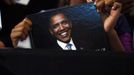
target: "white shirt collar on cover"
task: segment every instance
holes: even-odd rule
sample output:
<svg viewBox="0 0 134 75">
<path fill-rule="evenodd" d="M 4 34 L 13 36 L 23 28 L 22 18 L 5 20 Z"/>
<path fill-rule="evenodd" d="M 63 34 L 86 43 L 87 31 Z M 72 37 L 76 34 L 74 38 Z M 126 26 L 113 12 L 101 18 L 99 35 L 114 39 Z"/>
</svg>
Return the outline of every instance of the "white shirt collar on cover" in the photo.
<svg viewBox="0 0 134 75">
<path fill-rule="evenodd" d="M 64 50 L 68 50 L 67 46 L 66 48 L 67 43 L 62 42 L 58 40 L 57 41 L 58 45 Z M 75 43 L 74 45 L 72 38 L 69 43 L 72 44 L 72 50 L 76 50 L 76 48 Z"/>
</svg>

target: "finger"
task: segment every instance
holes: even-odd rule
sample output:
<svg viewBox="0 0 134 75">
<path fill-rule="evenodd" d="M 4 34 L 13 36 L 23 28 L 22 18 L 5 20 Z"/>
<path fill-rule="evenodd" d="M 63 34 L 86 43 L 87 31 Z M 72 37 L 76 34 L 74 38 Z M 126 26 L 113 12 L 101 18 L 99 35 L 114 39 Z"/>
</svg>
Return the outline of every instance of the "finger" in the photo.
<svg viewBox="0 0 134 75">
<path fill-rule="evenodd" d="M 32 29 L 27 25 L 24 25 L 17 27 L 14 29 L 26 32 L 28 32 Z"/>
<path fill-rule="evenodd" d="M 20 39 L 25 39 L 27 36 L 29 31 L 26 29 L 28 28 L 22 27 L 18 28 L 16 28 L 12 30 L 12 33 L 15 34 L 19 32 L 20 33 L 24 35 L 22 36 L 23 35 L 18 35 Z"/>
<path fill-rule="evenodd" d="M 15 28 L 17 28 L 21 26 L 28 27 L 30 27 L 32 24 L 31 20 L 30 20 L 27 18 L 25 18 L 25 19 L 15 26 Z"/>
<path fill-rule="evenodd" d="M 25 22 L 23 21 L 21 21 L 21 22 L 17 24 L 14 28 L 17 28 L 21 26 L 25 26 Z"/>
<path fill-rule="evenodd" d="M 32 25 L 32 21 L 30 19 L 26 18 L 24 18 L 26 19 L 22 20 L 30 26 Z"/>
<path fill-rule="evenodd" d="M 20 35 L 21 37 L 23 33 L 21 32 L 15 32 L 11 34 L 11 36 L 13 40 L 14 41 L 16 41 L 19 37 L 20 39 Z"/>
<path fill-rule="evenodd" d="M 11 33 L 11 38 L 14 39 L 19 39 L 24 37 L 24 32 L 18 29 L 13 29 Z M 23 35 L 23 36 L 22 37 L 22 35 Z"/>
<path fill-rule="evenodd" d="M 15 28 L 19 28 L 23 27 L 28 28 L 29 31 L 30 25 L 23 21 L 21 22 L 14 27 Z"/>
<path fill-rule="evenodd" d="M 115 2 L 113 5 L 112 10 L 121 9 L 121 5 L 122 7 L 121 3 Z"/>
<path fill-rule="evenodd" d="M 16 47 L 17 44 L 19 39 L 20 39 L 20 35 L 21 37 L 23 33 L 21 32 L 15 32 L 13 31 L 10 36 L 14 47 Z"/>
<path fill-rule="evenodd" d="M 26 34 L 31 30 L 29 25 L 24 25 L 24 23 L 22 23 L 18 24 L 16 27 L 15 25 L 14 31 L 21 31 L 25 33 Z"/>
<path fill-rule="evenodd" d="M 27 36 L 28 34 L 23 33 L 25 32 L 19 31 L 12 31 L 11 36 L 12 40 L 15 41 L 20 40 L 18 39 L 24 40 Z"/>
</svg>

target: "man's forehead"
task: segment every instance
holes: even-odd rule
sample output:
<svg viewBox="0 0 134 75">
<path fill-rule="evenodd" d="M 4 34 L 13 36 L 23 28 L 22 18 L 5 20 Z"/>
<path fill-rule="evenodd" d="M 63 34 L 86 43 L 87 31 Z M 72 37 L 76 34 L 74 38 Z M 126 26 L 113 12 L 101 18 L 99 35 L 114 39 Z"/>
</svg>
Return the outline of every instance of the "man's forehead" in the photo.
<svg viewBox="0 0 134 75">
<path fill-rule="evenodd" d="M 56 14 L 52 16 L 51 15 L 51 19 L 58 18 L 65 18 L 65 15 L 62 13 L 58 13 Z"/>
<path fill-rule="evenodd" d="M 65 15 L 61 13 L 57 14 L 56 14 L 51 17 L 51 22 L 54 23 L 60 22 L 65 19 L 66 19 Z"/>
</svg>

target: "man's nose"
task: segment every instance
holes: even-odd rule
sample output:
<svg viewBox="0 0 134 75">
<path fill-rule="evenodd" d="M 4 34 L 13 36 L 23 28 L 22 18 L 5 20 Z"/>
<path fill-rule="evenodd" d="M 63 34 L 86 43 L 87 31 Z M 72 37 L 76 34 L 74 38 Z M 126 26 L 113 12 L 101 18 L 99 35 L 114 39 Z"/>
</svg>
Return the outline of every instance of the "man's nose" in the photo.
<svg viewBox="0 0 134 75">
<path fill-rule="evenodd" d="M 62 29 L 63 31 L 64 27 L 61 23 L 59 26 L 61 31 Z"/>
</svg>

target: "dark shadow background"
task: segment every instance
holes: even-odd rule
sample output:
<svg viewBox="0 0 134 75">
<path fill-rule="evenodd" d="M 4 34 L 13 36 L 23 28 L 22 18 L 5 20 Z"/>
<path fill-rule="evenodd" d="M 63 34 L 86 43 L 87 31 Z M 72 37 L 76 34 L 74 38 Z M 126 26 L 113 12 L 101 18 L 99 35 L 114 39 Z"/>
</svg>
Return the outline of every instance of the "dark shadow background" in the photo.
<svg viewBox="0 0 134 75">
<path fill-rule="evenodd" d="M 62 75 L 99 75 L 132 75 L 134 74 L 133 69 L 134 69 L 134 65 L 133 54 L 121 53 L 115 53 L 107 51 L 103 52 L 94 52 L 89 50 L 79 51 L 64 51 L 50 50 L 44 49 L 40 50 L 32 49 L 34 50 L 22 49 L 4 49 L 0 51 L 0 74 L 3 75 L 51 75 L 55 74 Z"/>
</svg>

